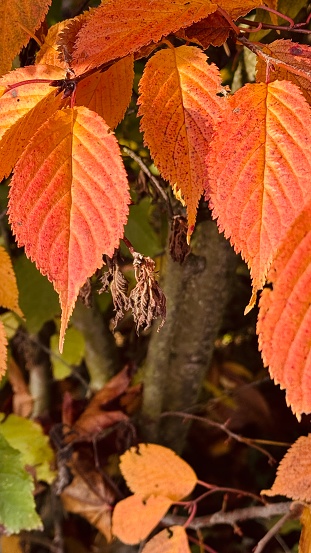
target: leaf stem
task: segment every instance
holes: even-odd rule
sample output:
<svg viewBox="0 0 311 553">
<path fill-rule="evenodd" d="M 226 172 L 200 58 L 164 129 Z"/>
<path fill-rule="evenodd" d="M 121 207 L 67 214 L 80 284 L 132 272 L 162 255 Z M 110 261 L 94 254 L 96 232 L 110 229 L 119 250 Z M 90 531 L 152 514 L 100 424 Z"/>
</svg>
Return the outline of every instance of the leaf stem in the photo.
<svg viewBox="0 0 311 553">
<path fill-rule="evenodd" d="M 156 177 L 152 174 L 147 166 L 143 161 L 140 156 L 139 156 L 133 151 L 129 148 L 123 145 L 122 151 L 127 155 L 133 159 L 139 166 L 145 174 L 146 174 L 157 191 L 163 199 L 165 203 L 170 219 L 172 219 L 174 215 L 170 200 L 164 189 L 161 186 L 159 182 Z"/>
</svg>

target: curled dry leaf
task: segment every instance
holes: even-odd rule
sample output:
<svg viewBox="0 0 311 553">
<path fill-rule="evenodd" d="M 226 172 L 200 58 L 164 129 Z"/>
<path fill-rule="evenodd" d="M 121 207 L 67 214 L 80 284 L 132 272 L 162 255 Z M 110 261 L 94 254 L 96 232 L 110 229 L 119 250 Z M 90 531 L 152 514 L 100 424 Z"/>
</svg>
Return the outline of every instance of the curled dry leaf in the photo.
<svg viewBox="0 0 311 553">
<path fill-rule="evenodd" d="M 191 467 L 172 450 L 168 448 L 154 444 L 141 444 L 128 450 L 121 456 L 120 469 L 131 491 L 140 495 L 145 498 L 152 495 L 161 497 L 165 496 L 174 501 L 178 501 L 187 496 L 191 493 L 197 482 L 197 478 L 195 473 Z"/>
<path fill-rule="evenodd" d="M 111 489 L 104 483 L 100 474 L 95 471 L 87 471 L 83 470 L 80 474 L 76 472 L 73 480 L 71 484 L 67 486 L 61 495 L 62 502 L 66 510 L 80 515 L 90 522 L 94 526 L 106 537 L 107 541 L 111 541 L 111 517 L 112 505 L 115 499 Z"/>
<path fill-rule="evenodd" d="M 190 247 L 187 242 L 187 221 L 185 217 L 177 215 L 179 216 L 174 216 L 171 223 L 171 227 L 169 239 L 169 248 L 170 254 L 173 260 L 182 264 L 184 260 L 190 252 Z"/>
<path fill-rule="evenodd" d="M 227 19 L 224 18 L 218 10 L 217 10 L 206 18 L 194 24 L 182 31 L 185 38 L 202 45 L 205 50 L 211 45 L 216 46 L 221 46 L 228 39 L 230 31 L 232 32 L 232 28 Z"/>
<path fill-rule="evenodd" d="M 160 316 L 162 320 L 158 330 L 164 325 L 166 316 L 166 299 L 162 290 L 155 279 L 155 262 L 149 257 L 143 257 L 140 253 L 134 252 L 134 260 L 133 264 L 135 272 L 135 277 L 138 282 L 130 294 L 129 299 L 130 306 L 132 310 L 137 332 L 138 335 L 140 330 L 145 330 L 150 327 L 153 320 Z"/>
<path fill-rule="evenodd" d="M 128 367 L 126 367 L 108 382 L 91 400 L 88 406 L 76 422 L 73 428 L 78 434 L 80 438 L 87 439 L 91 439 L 104 429 L 112 426 L 121 421 L 127 421 L 129 417 L 118 408 L 118 404 L 113 403 L 115 408 L 111 409 L 111 403 L 124 393 L 128 387 L 131 376 Z"/>
<path fill-rule="evenodd" d="M 127 295 L 128 283 L 120 269 L 115 256 L 112 259 L 106 256 L 105 258 L 108 269 L 101 278 L 102 287 L 98 293 L 100 294 L 107 291 L 110 288 L 115 312 L 116 314 L 113 320 L 113 330 L 115 329 L 119 321 L 123 318 L 124 314 L 129 308 L 129 299 Z"/>
</svg>

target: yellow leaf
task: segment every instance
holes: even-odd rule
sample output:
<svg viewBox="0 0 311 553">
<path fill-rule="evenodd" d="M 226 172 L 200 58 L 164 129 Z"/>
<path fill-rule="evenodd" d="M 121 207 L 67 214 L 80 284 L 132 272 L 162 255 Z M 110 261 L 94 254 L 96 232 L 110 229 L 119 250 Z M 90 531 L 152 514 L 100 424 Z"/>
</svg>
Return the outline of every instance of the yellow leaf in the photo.
<svg viewBox="0 0 311 553">
<path fill-rule="evenodd" d="M 173 526 L 163 530 L 163 531 L 159 533 L 150 540 L 143 549 L 141 553 L 190 553 L 187 535 L 185 529 L 181 526 Z"/>
<path fill-rule="evenodd" d="M 311 512 L 309 507 L 304 507 L 302 514 L 300 518 L 300 521 L 302 525 L 302 530 L 299 543 L 299 549 L 298 553 L 310 553 L 311 549 Z"/>
<path fill-rule="evenodd" d="M 106 122 L 111 129 L 114 129 L 123 118 L 132 96 L 132 89 L 134 76 L 133 55 L 130 55 L 113 64 L 106 72 L 98 72 L 84 79 L 77 86 L 76 105 L 85 106 L 99 114 Z"/>
<path fill-rule="evenodd" d="M 166 497 L 156 496 L 152 496 L 145 500 L 139 495 L 135 494 L 117 503 L 113 513 L 112 528 L 112 533 L 124 543 L 133 545 L 147 538 L 151 531 L 155 528 L 172 504 L 172 502 Z"/>
<path fill-rule="evenodd" d="M 0 76 L 10 70 L 14 57 L 20 52 L 21 48 L 27 44 L 33 32 L 39 27 L 41 22 L 44 19 L 52 0 L 1 0 L 0 5 Z M 25 30 L 28 29 L 29 33 Z"/>
<path fill-rule="evenodd" d="M 174 501 L 178 501 L 191 493 L 197 482 L 197 478 L 192 468 L 173 451 L 160 445 L 152 444 L 140 444 L 136 447 L 131 447 L 121 458 L 120 469 L 131 491 L 139 494 L 145 498 L 151 495 L 158 496 L 165 496 Z"/>
</svg>

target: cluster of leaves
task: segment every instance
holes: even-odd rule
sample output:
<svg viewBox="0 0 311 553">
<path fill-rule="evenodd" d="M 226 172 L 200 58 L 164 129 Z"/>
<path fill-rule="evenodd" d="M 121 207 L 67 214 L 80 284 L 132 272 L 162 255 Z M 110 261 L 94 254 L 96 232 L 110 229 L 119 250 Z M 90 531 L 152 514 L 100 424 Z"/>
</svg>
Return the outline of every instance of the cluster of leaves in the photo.
<svg viewBox="0 0 311 553">
<path fill-rule="evenodd" d="M 266 46 L 247 39 L 252 22 L 242 29 L 243 17 L 261 4 L 255 0 L 175 0 L 136 1 L 110 0 L 77 17 L 53 25 L 43 39 L 34 64 L 9 71 L 13 59 L 39 27 L 48 10 L 49 1 L 37 0 L 30 4 L 25 0 L 4 12 L 15 24 L 5 28 L 0 68 L 0 179 L 8 178 L 14 168 L 10 186 L 8 217 L 17 242 L 58 293 L 62 312 L 59 345 L 62 352 L 66 329 L 82 285 L 102 266 L 102 255 L 107 256 L 108 269 L 102 287 L 111 286 L 117 322 L 130 306 L 137 328 L 148 328 L 155 317 L 165 318 L 165 299 L 155 280 L 155 262 L 133 251 L 136 285 L 127 297 L 125 280 L 114 258 L 128 218 L 130 198 L 127 176 L 114 130 L 123 118 L 131 100 L 134 75 L 134 61 L 149 56 L 139 84 L 139 113 L 144 140 L 159 171 L 186 208 L 188 244 L 194 231 L 199 200 L 204 195 L 220 228 L 249 266 L 253 287 L 249 309 L 254 305 L 258 291 L 268 284 L 261 294 L 258 327 L 260 350 L 274 380 L 286 389 L 287 402 L 298 417 L 311 411 L 310 376 L 310 215 L 311 199 L 309 179 L 311 173 L 310 46 L 282 38 Z M 133 544 L 145 539 L 173 504 L 189 494 L 198 480 L 190 467 L 171 453 L 141 445 L 138 450 L 130 450 L 122 457 L 121 470 L 134 495 L 116 504 L 113 517 L 113 533 L 126 543 Z M 123 374 L 96 395 L 78 420 L 61 420 L 72 427 L 76 440 L 92 441 L 94 436 L 118 422 L 129 423 L 128 414 L 120 408 L 107 412 L 102 408 L 128 392 L 129 378 Z M 245 85 L 232 96 L 222 83 L 221 74 L 215 64 L 208 64 L 205 48 L 224 45 L 228 37 L 258 55 L 256 83 Z M 50 461 L 51 451 L 47 445 L 42 458 L 19 458 L 8 436 L 4 435 L 4 473 L 13 459 L 16 490 L 23 480 L 29 520 L 7 518 L 7 505 L 0 514 L 0 520 L 8 532 L 40 527 L 31 496 L 33 483 L 23 466 L 40 466 Z M 1 271 L 0 305 L 22 317 L 14 274 L 8 254 L 0 248 Z M 80 513 L 77 500 L 86 481 L 81 476 L 81 462 L 74 460 L 69 467 L 75 480 L 56 483 L 67 510 Z M 152 539 L 143 551 L 188 549 L 186 534 L 180 526 L 174 526 Z M 110 514 L 115 495 L 103 487 L 104 507 L 98 523 L 98 512 L 89 514 L 87 519 L 111 539 Z M 278 484 L 278 478 L 271 493 L 281 493 L 295 499 L 310 501 L 310 497 Z M 6 362 L 6 336 L 0 323 L 0 371 L 4 374 Z M 38 467 L 36 478 L 51 483 L 51 473 L 41 474 Z M 66 435 L 61 453 L 72 446 L 72 438 Z M 277 16 L 275 2 L 267 2 L 272 18 Z M 289 20 L 288 29 L 301 29 L 302 25 Z M 168 470 L 164 479 L 153 462 Z M 178 487 L 173 473 L 181 471 L 180 482 Z M 142 523 L 135 528 L 130 513 Z M 68 466 L 61 454 L 58 466 Z M 23 453 L 21 443 L 14 446 Z"/>
</svg>

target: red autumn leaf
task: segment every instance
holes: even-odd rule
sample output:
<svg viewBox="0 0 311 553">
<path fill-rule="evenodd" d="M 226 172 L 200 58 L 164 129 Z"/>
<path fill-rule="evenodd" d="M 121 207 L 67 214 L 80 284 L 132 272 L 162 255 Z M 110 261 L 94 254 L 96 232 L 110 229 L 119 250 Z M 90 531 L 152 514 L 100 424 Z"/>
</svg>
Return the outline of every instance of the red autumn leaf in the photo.
<svg viewBox="0 0 311 553">
<path fill-rule="evenodd" d="M 12 265 L 11 259 L 5 249 L 0 245 L 0 306 L 13 311 L 23 318 L 23 314 L 18 304 L 18 290 L 15 276 Z"/>
<path fill-rule="evenodd" d="M 157 42 L 164 36 L 205 17 L 216 10 L 217 6 L 209 0 L 199 0 L 193 1 L 177 0 L 173 2 L 169 0 L 155 0 L 148 4 L 145 0 L 138 0 L 134 3 L 130 0 L 110 0 L 91 12 L 89 19 L 78 34 L 73 57 L 73 67 L 78 74 L 88 69 L 99 66 L 108 61 L 123 57 L 138 50 L 142 47 L 152 42 Z"/>
<path fill-rule="evenodd" d="M 221 81 L 218 69 L 213 65 L 208 65 L 206 56 L 197 47 L 182 46 L 175 49 L 169 48 L 158 52 L 147 63 L 140 84 L 139 115 L 142 115 L 141 128 L 144 132 L 144 138 L 161 173 L 181 195 L 187 206 L 188 216 L 188 237 L 192 232 L 195 224 L 197 205 L 207 183 L 206 160 L 214 126 L 221 112 L 225 109 L 226 100 L 216 95 L 224 90 L 221 86 Z"/>
<path fill-rule="evenodd" d="M 4 326 L 2 322 L 0 322 L 0 379 L 3 377 L 6 371 L 7 367 L 7 341 L 6 334 Z"/>
<path fill-rule="evenodd" d="M 309 179 L 311 171 L 311 113 L 310 108 L 297 87 L 288 81 L 277 81 L 269 84 L 246 85 L 229 99 L 231 111 L 219 126 L 212 144 L 209 166 L 210 186 L 207 190 L 207 198 L 210 195 L 214 218 L 218 218 L 219 229 L 225 232 L 237 252 L 241 252 L 250 268 L 255 290 L 260 289 L 265 282 L 267 271 L 276 252 L 289 227 L 302 210 L 310 193 Z"/>
<path fill-rule="evenodd" d="M 270 490 L 263 490 L 261 493 L 268 496 L 283 495 L 294 500 L 310 503 L 311 499 L 311 434 L 307 436 L 301 436 L 289 449 L 279 464 L 276 478 Z"/>
<path fill-rule="evenodd" d="M 15 164 L 38 128 L 60 107 L 63 102 L 60 95 L 55 98 L 55 90 L 47 82 L 27 83 L 35 79 L 46 79 L 51 80 L 64 78 L 65 74 L 64 70 L 56 67 L 40 65 L 18 69 L 7 74 L 0 79 L 0 90 L 2 87 L 4 93 L 0 98 L 0 180 L 9 176 Z M 21 82 L 25 84 L 4 92 L 9 86 Z"/>
<path fill-rule="evenodd" d="M 311 47 L 306 44 L 295 43 L 290 40 L 281 39 L 264 46 L 262 50 L 264 54 L 268 54 L 272 58 L 269 67 L 268 77 L 270 82 L 277 80 L 288 80 L 299 86 L 308 102 L 311 103 Z M 256 80 L 259 82 L 266 82 L 267 65 L 262 58 L 258 58 Z M 276 60 L 283 63 L 280 66 Z"/>
<path fill-rule="evenodd" d="M 138 50 L 152 42 L 157 42 L 162 38 L 206 17 L 217 10 L 217 5 L 227 11 L 229 16 L 235 19 L 261 4 L 255 0 L 248 0 L 238 3 L 234 0 L 220 0 L 216 3 L 209 0 L 174 0 L 154 0 L 148 4 L 143 0 L 131 1 L 133 0 L 110 0 L 101 4 L 99 8 L 93 10 L 78 35 L 73 56 L 73 67 L 77 74 L 94 67 L 98 67 L 104 63 L 123 57 Z"/>
<path fill-rule="evenodd" d="M 123 118 L 132 96 L 132 90 L 134 75 L 134 67 L 133 56 L 130 55 L 113 64 L 109 69 L 104 72 L 98 72 L 82 80 L 77 87 L 76 105 L 83 105 L 94 111 L 100 115 L 113 130 Z"/>
<path fill-rule="evenodd" d="M 51 3 L 51 0 L 1 0 L 0 6 L 0 76 L 11 69 L 12 62 L 14 58 L 20 51 L 22 47 L 26 45 L 34 32 L 40 25 L 46 14 Z"/>
<path fill-rule="evenodd" d="M 20 246 L 25 246 L 26 255 L 34 261 L 42 274 L 46 274 L 59 294 L 62 311 L 62 320 L 60 334 L 60 350 L 62 347 L 66 328 L 81 286 L 102 264 L 102 253 L 112 256 L 119 242 L 128 213 L 129 194 L 126 176 L 116 139 L 104 121 L 98 115 L 84 107 L 57 111 L 39 130 L 35 135 L 16 166 L 11 185 L 9 210 L 13 231 Z"/>
<path fill-rule="evenodd" d="M 183 38 L 201 44 L 205 50 L 212 44 L 214 46 L 221 46 L 227 40 L 232 29 L 227 19 L 224 18 L 218 10 L 211 14 L 206 18 L 192 25 L 183 31 Z"/>
<path fill-rule="evenodd" d="M 270 374 L 277 384 L 286 389 L 286 400 L 295 414 L 299 417 L 301 413 L 311 413 L 311 356 L 310 352 L 311 340 L 311 291 L 310 287 L 311 271 L 311 232 L 310 228 L 311 204 L 309 204 L 300 216 L 296 219 L 286 235 L 270 270 L 267 278 L 273 289 L 267 288 L 263 290 L 260 301 L 260 308 L 257 329 L 259 336 L 259 344 L 264 362 L 269 368 Z"/>
</svg>

